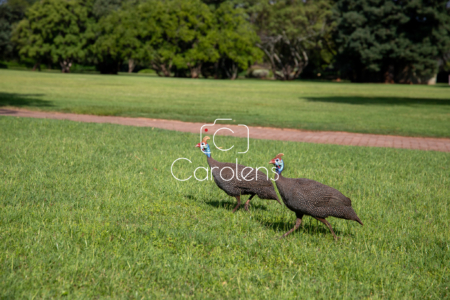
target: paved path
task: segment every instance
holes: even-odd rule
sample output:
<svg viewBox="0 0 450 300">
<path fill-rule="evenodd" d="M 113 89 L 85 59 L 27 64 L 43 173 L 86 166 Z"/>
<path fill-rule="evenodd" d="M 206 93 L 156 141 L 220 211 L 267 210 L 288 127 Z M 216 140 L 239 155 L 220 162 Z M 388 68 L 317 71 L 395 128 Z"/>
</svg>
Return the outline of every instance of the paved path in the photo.
<svg viewBox="0 0 450 300">
<path fill-rule="evenodd" d="M 383 135 L 353 133 L 345 132 L 321 131 L 307 131 L 291 129 L 285 129 L 261 127 L 249 127 L 248 131 L 250 138 L 316 143 L 360 146 L 383 147 L 387 147 L 450 152 L 450 139 L 444 138 L 430 138 L 410 137 Z M 204 126 L 204 123 L 196 123 L 168 120 L 106 116 L 83 115 L 77 114 L 49 112 L 31 111 L 20 109 L 0 109 L 0 116 L 32 117 L 33 118 L 45 118 L 76 121 L 81 122 L 110 123 L 132 126 L 153 127 L 184 132 L 199 133 L 207 134 L 212 137 L 217 130 L 225 127 L 234 131 L 234 133 L 226 129 L 220 130 L 217 135 L 233 135 L 241 137 L 247 137 L 247 130 L 246 126 L 230 125 L 219 124 Z"/>
</svg>

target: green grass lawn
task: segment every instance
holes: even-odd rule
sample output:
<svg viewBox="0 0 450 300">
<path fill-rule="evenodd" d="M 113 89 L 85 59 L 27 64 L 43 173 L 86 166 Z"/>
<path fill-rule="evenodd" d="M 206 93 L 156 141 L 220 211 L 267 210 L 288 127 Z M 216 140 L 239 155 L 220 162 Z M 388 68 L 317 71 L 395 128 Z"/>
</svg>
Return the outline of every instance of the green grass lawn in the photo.
<svg viewBox="0 0 450 300">
<path fill-rule="evenodd" d="M 238 157 L 240 163 L 251 166 L 269 166 L 268 161 L 281 151 L 285 153 L 286 177 L 308 177 L 335 187 L 351 198 L 355 210 L 365 225 L 334 218 L 328 218 L 340 240 L 335 242 L 326 226 L 309 217 L 304 217 L 304 226 L 284 240 L 276 239 L 293 226 L 296 218 L 291 211 L 273 201 L 254 199 L 249 214 L 241 209 L 235 215 L 231 211 L 236 202 L 209 181 L 175 181 L 170 172 L 172 162 L 179 157 L 189 158 L 193 163 L 178 160 L 173 173 L 180 178 L 187 178 L 199 166 L 208 166 L 205 157 L 196 146 L 198 135 L 152 129 L 103 124 L 88 124 L 65 121 L 0 117 L 0 299 L 35 298 L 159 298 L 262 299 L 353 298 L 379 299 L 450 298 L 450 197 L 450 154 L 400 149 L 372 148 L 256 140 L 251 140 L 249 153 Z M 215 151 L 212 156 L 221 161 L 235 161 L 236 153 Z M 236 143 L 236 148 L 245 144 L 245 140 L 221 136 L 223 144 Z M 222 82 L 190 81 L 194 84 L 227 84 Z M 130 80 L 112 76 L 110 80 Z M 106 77 L 92 77 L 99 81 Z"/>
<path fill-rule="evenodd" d="M 11 106 L 32 109 L 80 113 L 87 114 L 158 118 L 202 122 L 211 122 L 217 118 L 233 118 L 236 122 L 251 125 L 317 130 L 328 130 L 413 136 L 450 137 L 450 87 L 445 85 L 425 86 L 317 82 L 296 81 L 286 82 L 255 80 L 199 80 L 142 76 L 119 76 L 43 73 L 22 71 L 0 70 L 0 107 Z"/>
</svg>

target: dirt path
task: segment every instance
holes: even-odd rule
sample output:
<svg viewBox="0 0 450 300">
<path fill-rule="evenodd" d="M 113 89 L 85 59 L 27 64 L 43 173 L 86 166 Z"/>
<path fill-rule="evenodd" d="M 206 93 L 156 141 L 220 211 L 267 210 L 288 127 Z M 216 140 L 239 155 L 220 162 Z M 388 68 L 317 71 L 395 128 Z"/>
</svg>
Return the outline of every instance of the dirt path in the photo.
<svg viewBox="0 0 450 300">
<path fill-rule="evenodd" d="M 130 126 L 153 127 L 184 132 L 199 133 L 207 134 L 212 137 L 217 130 L 225 127 L 231 129 L 234 133 L 227 129 L 220 130 L 217 135 L 232 135 L 242 137 L 247 137 L 248 132 L 250 138 L 316 143 L 359 146 L 382 147 L 387 147 L 450 152 L 450 139 L 444 138 L 429 138 L 366 134 L 344 132 L 322 131 L 308 131 L 289 129 L 270 128 L 260 127 L 249 127 L 248 129 L 244 126 L 219 124 L 203 126 L 203 123 L 196 123 L 168 120 L 106 116 L 85 115 L 66 113 L 31 111 L 20 109 L 0 109 L 0 116 L 9 116 L 69 120 L 81 122 L 110 123 Z"/>
</svg>

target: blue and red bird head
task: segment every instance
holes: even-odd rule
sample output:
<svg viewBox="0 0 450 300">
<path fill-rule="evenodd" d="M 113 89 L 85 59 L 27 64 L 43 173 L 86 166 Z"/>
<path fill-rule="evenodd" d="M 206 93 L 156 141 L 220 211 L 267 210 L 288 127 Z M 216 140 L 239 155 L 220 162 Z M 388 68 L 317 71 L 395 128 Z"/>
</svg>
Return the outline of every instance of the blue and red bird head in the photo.
<svg viewBox="0 0 450 300">
<path fill-rule="evenodd" d="M 210 138 L 207 136 L 205 136 L 201 142 L 196 145 L 196 147 L 199 147 L 204 154 L 208 156 L 206 157 L 211 157 L 211 153 L 209 144 L 207 142 Z"/>
<path fill-rule="evenodd" d="M 279 174 L 283 171 L 284 167 L 284 163 L 282 159 L 282 155 L 283 157 L 284 155 L 285 154 L 281 153 L 279 154 L 268 163 L 273 164 L 274 164 L 277 172 Z"/>
</svg>

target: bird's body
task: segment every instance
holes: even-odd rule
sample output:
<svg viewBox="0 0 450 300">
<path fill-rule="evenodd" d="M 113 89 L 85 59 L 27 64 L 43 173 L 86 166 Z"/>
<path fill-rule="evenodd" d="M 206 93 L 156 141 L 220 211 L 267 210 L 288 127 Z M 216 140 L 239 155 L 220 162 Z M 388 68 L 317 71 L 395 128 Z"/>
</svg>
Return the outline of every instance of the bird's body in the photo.
<svg viewBox="0 0 450 300">
<path fill-rule="evenodd" d="M 333 188 L 313 180 L 302 178 L 287 178 L 280 175 L 276 183 L 278 189 L 285 205 L 291 210 L 297 213 L 325 219 L 330 216 L 350 220 L 361 222 L 357 216 L 351 205 L 351 200 L 340 192 Z"/>
<path fill-rule="evenodd" d="M 229 196 L 236 197 L 237 201 L 237 204 L 233 211 L 234 212 L 238 209 L 241 203 L 240 196 L 243 195 L 250 195 L 250 197 L 245 204 L 244 208 L 248 210 L 250 200 L 256 195 L 261 199 L 274 200 L 278 201 L 281 204 L 275 191 L 273 184 L 267 175 L 262 172 L 250 167 L 248 167 L 238 164 L 218 162 L 211 157 L 211 153 L 209 145 L 207 143 L 209 137 L 205 137 L 202 142 L 197 145 L 207 157 L 207 161 L 211 169 L 212 175 L 217 186 L 228 194 Z"/>
<path fill-rule="evenodd" d="M 274 187 L 267 174 L 255 169 L 238 164 L 219 162 L 210 157 L 207 160 L 211 170 L 214 180 L 218 187 L 225 191 L 230 196 L 236 197 L 242 195 L 257 195 L 259 198 L 264 199 L 278 200 Z"/>
<path fill-rule="evenodd" d="M 331 231 L 335 238 L 337 238 L 329 223 L 325 219 L 330 216 L 355 221 L 363 225 L 363 224 L 351 206 L 351 200 L 339 191 L 322 183 L 310 179 L 302 178 L 287 178 L 281 175 L 285 165 L 281 159 L 282 153 L 270 162 L 274 163 L 277 169 L 278 177 L 276 184 L 282 199 L 286 206 L 291 210 L 296 213 L 297 219 L 296 226 L 282 237 L 285 237 L 300 226 L 303 216 L 308 215 L 313 217 L 325 224 Z"/>
</svg>

